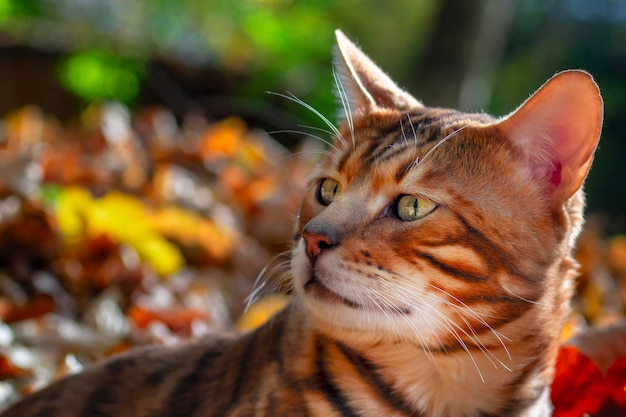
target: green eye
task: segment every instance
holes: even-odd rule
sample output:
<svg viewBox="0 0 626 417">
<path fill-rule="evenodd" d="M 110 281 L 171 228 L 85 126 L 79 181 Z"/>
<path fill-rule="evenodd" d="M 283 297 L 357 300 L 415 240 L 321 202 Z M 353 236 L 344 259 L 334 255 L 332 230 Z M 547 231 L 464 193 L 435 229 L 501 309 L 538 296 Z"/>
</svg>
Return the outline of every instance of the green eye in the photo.
<svg viewBox="0 0 626 417">
<path fill-rule="evenodd" d="M 398 200 L 396 210 L 397 208 L 397 214 L 400 219 L 404 221 L 413 221 L 421 219 L 433 211 L 437 206 L 435 203 L 427 199 L 411 195 L 404 195 Z"/>
<path fill-rule="evenodd" d="M 317 193 L 317 199 L 319 203 L 326 206 L 330 204 L 341 191 L 341 185 L 336 181 L 328 178 L 321 181 Z"/>
</svg>

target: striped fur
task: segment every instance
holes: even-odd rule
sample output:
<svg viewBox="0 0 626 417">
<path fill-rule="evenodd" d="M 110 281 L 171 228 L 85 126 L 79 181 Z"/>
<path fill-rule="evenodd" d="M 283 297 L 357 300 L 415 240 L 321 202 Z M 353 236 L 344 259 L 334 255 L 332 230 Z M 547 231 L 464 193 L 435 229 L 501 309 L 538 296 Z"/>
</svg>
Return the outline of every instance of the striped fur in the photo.
<svg viewBox="0 0 626 417">
<path fill-rule="evenodd" d="M 571 255 L 575 239 L 582 226 L 583 195 L 580 186 L 587 173 L 600 133 L 602 103 L 592 79 L 583 72 L 568 72 L 555 77 L 522 107 L 505 119 L 426 107 L 394 85 L 361 51 L 338 32 L 338 93 L 347 112 L 336 141 L 311 177 L 296 222 L 292 257 L 293 301 L 264 327 L 240 337 L 196 341 L 189 345 L 143 350 L 124 355 L 61 381 L 23 401 L 1 416 L 7 417 L 168 416 L 294 416 L 537 417 L 550 415 L 549 391 L 560 334 L 568 312 L 576 265 Z M 421 218 L 407 220 L 399 214 L 402 196 L 416 196 L 437 206 Z M 330 188 L 320 197 L 322 183 L 332 179 Z"/>
</svg>

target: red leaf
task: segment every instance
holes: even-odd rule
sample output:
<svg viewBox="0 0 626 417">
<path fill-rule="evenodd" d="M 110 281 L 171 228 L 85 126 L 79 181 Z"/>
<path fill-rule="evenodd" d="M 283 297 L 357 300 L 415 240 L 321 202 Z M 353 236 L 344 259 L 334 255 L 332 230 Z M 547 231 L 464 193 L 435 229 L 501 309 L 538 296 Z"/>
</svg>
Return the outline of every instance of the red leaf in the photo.
<svg viewBox="0 0 626 417">
<path fill-rule="evenodd" d="M 609 391 L 609 396 L 615 405 L 626 413 L 626 357 L 622 357 L 615 362 L 608 371 L 605 382 Z"/>
<path fill-rule="evenodd" d="M 555 378 L 552 386 L 551 397 L 555 409 L 553 417 L 580 417 L 586 413 L 591 414 L 598 412 L 604 404 L 608 394 L 603 375 L 595 364 L 588 358 L 582 355 L 575 347 L 566 346 L 560 349 L 557 364 Z"/>
</svg>

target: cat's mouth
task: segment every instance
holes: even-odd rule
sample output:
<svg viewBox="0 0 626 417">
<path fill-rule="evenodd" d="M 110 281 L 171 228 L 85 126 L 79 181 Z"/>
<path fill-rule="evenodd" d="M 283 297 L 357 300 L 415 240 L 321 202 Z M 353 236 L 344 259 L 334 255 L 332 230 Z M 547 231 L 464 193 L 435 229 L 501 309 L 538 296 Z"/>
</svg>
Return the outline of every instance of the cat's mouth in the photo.
<svg viewBox="0 0 626 417">
<path fill-rule="evenodd" d="M 339 302 L 349 307 L 356 309 L 362 309 L 363 306 L 334 292 L 324 285 L 319 279 L 314 269 L 310 274 L 309 279 L 304 285 L 304 290 L 308 293 L 319 299 L 329 302 Z"/>
<path fill-rule="evenodd" d="M 366 307 L 354 301 L 344 297 L 336 293 L 323 284 L 314 269 L 310 273 L 308 281 L 304 285 L 303 287 L 305 291 L 316 298 L 327 302 L 336 303 L 340 303 L 354 309 L 365 309 Z M 399 306 L 396 306 L 382 309 L 388 313 L 391 313 L 403 315 L 409 315 L 412 311 L 409 307 Z"/>
</svg>

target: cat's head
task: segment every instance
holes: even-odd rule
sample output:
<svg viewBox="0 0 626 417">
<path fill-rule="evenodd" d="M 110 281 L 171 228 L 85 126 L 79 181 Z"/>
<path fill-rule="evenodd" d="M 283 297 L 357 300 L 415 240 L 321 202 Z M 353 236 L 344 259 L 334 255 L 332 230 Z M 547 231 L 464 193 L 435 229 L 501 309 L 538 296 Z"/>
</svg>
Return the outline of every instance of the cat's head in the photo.
<svg viewBox="0 0 626 417">
<path fill-rule="evenodd" d="M 428 107 L 401 89 L 339 31 L 335 69 L 339 79 L 338 92 L 345 114 L 340 132 L 309 181 L 297 221 L 292 264 L 296 296 L 323 329 L 338 335 L 358 335 L 375 340 L 408 341 L 436 351 L 454 349 L 482 338 L 480 343 L 498 342 L 507 326 L 526 318 L 536 327 L 544 320 L 555 320 L 557 329 L 564 318 L 574 264 L 570 257 L 574 240 L 582 225 L 582 183 L 588 173 L 601 132 L 602 101 L 596 84 L 585 71 L 567 71 L 553 77 L 513 113 L 499 120 L 485 114 L 469 114 L 453 110 Z"/>
</svg>

